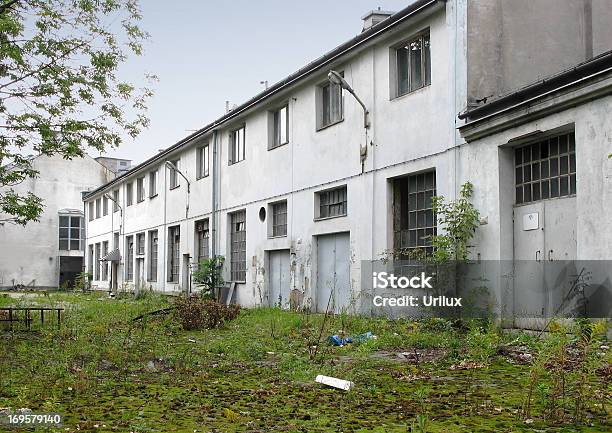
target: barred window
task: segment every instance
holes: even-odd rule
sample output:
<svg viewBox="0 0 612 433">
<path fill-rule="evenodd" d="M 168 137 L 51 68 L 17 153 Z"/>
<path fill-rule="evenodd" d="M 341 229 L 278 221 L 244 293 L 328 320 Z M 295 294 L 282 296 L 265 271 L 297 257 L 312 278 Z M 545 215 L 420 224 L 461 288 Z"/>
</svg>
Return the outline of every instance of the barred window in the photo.
<svg viewBox="0 0 612 433">
<path fill-rule="evenodd" d="M 327 218 L 347 215 L 347 189 L 346 185 L 341 187 L 317 193 L 319 200 L 319 213 L 318 218 Z"/>
<path fill-rule="evenodd" d="M 169 252 L 169 265 L 168 282 L 172 282 L 176 283 L 179 281 L 180 261 L 180 226 L 169 227 L 169 242 L 168 246 Z"/>
<path fill-rule="evenodd" d="M 148 281 L 157 281 L 158 254 L 158 230 L 149 231 L 149 266 Z"/>
<path fill-rule="evenodd" d="M 95 247 L 95 259 L 94 274 L 93 279 L 96 280 L 100 280 L 100 268 L 101 264 L 100 260 L 101 256 L 101 244 L 96 242 Z"/>
<path fill-rule="evenodd" d="M 126 239 L 126 260 L 125 258 L 126 280 L 129 281 L 133 281 L 134 252 L 134 240 L 133 236 L 127 236 Z"/>
<path fill-rule="evenodd" d="M 144 255 L 145 253 L 145 233 L 139 233 L 141 234 L 137 234 L 137 255 Z"/>
<path fill-rule="evenodd" d="M 101 280 L 106 281 L 108 280 L 108 263 L 106 262 L 101 262 L 102 272 Z M 109 252 L 109 245 L 108 241 L 104 241 L 102 244 L 102 257 L 106 256 Z"/>
<path fill-rule="evenodd" d="M 516 204 L 528 203 L 545 199 L 561 197 L 576 194 L 576 170 L 575 133 L 560 135 L 542 140 L 534 143 L 519 147 L 515 149 L 515 196 Z"/>
<path fill-rule="evenodd" d="M 83 249 L 85 234 L 85 228 L 83 218 L 79 216 L 75 216 L 59 215 L 59 249 L 63 251 L 78 251 Z"/>
<path fill-rule="evenodd" d="M 287 235 L 287 200 L 271 204 L 272 210 L 272 237 L 279 237 Z"/>
<path fill-rule="evenodd" d="M 435 171 L 398 178 L 394 182 L 394 220 L 393 224 L 394 234 L 394 250 L 404 250 L 410 252 L 422 249 L 428 255 L 432 253 L 431 239 L 436 233 L 436 217 L 432 207 L 433 203 L 432 199 L 436 194 L 436 180 Z"/>
<path fill-rule="evenodd" d="M 209 258 L 209 219 L 204 219 L 195 222 L 196 245 L 197 259 L 198 265 L 201 261 Z"/>
<path fill-rule="evenodd" d="M 230 214 L 230 235 L 231 253 L 230 272 L 232 281 L 238 281 L 242 282 L 246 280 L 246 211 L 243 210 Z"/>
</svg>

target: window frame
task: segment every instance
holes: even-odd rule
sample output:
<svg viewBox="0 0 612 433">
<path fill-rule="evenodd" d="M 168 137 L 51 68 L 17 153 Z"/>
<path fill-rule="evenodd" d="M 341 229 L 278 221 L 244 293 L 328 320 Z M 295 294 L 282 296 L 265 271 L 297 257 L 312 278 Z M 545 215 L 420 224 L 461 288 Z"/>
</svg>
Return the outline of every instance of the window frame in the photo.
<svg viewBox="0 0 612 433">
<path fill-rule="evenodd" d="M 97 219 L 101 218 L 102 209 L 101 208 L 101 198 L 97 198 L 95 201 L 95 219 Z"/>
<path fill-rule="evenodd" d="M 175 159 L 177 160 L 171 160 L 170 162 L 174 167 L 170 168 L 169 166 L 170 174 L 169 185 L 169 189 L 172 190 L 176 189 L 180 187 L 180 182 L 178 170 L 180 170 L 180 159 Z"/>
<path fill-rule="evenodd" d="M 74 214 L 60 213 L 58 216 L 58 225 L 59 229 L 58 236 L 58 246 L 60 251 L 83 251 L 84 247 L 85 224 L 83 215 L 78 214 Z M 72 226 L 73 218 L 79 218 L 79 227 Z M 77 249 L 72 248 L 73 241 L 79 241 L 79 248 Z M 72 237 L 72 230 L 78 230 L 78 238 Z M 62 218 L 68 218 L 68 225 L 62 225 Z M 67 242 L 67 249 L 62 249 L 62 241 Z M 67 230 L 67 237 L 62 237 L 62 230 Z"/>
<path fill-rule="evenodd" d="M 195 244 L 197 261 L 198 267 L 202 260 L 209 259 L 210 257 L 210 222 L 208 218 L 204 218 L 195 222 L 194 227 L 196 244 Z"/>
<path fill-rule="evenodd" d="M 135 255 L 138 256 L 144 256 L 146 252 L 145 242 L 146 242 L 145 238 L 145 234 L 146 233 L 142 232 L 136 234 L 135 249 Z"/>
<path fill-rule="evenodd" d="M 135 242 L 134 235 L 130 235 L 125 237 L 125 258 L 126 256 L 125 263 L 125 277 L 126 281 L 133 281 L 134 275 L 134 254 Z"/>
<path fill-rule="evenodd" d="M 131 182 L 126 183 L 125 189 L 126 197 L 126 206 L 132 206 L 133 204 L 133 181 L 129 181 Z"/>
<path fill-rule="evenodd" d="M 115 200 L 113 203 L 113 213 L 118 212 L 119 210 L 119 189 L 116 189 L 112 191 L 113 197 L 114 201 Z"/>
<path fill-rule="evenodd" d="M 159 241 L 158 230 L 150 230 L 148 233 L 148 241 L 149 245 L 148 258 L 148 264 L 147 281 L 152 282 L 157 282 L 158 266 L 158 259 Z"/>
<path fill-rule="evenodd" d="M 289 134 L 289 128 L 290 124 L 289 115 L 289 103 L 285 102 L 284 104 L 269 112 L 269 137 L 268 150 L 272 150 L 283 146 L 289 144 L 290 139 Z M 277 123 L 277 119 L 281 117 L 281 112 L 285 109 L 285 117 L 284 121 L 285 127 L 285 140 L 283 141 L 279 135 L 281 131 L 279 127 L 282 123 L 282 119 Z"/>
<path fill-rule="evenodd" d="M 247 231 L 246 222 L 246 209 L 242 209 L 228 214 L 230 227 L 228 231 L 229 235 L 230 270 L 230 281 L 241 283 L 246 283 L 246 263 L 247 265 L 246 254 Z M 238 224 L 242 224 L 243 230 L 237 230 Z"/>
<path fill-rule="evenodd" d="M 93 221 L 95 217 L 95 208 L 94 210 L 95 205 L 94 200 L 91 200 L 88 204 L 88 221 Z"/>
<path fill-rule="evenodd" d="M 158 170 L 156 169 L 149 172 L 149 197 L 150 199 L 155 197 L 158 195 L 157 190 L 157 178 Z"/>
<path fill-rule="evenodd" d="M 242 124 L 240 127 L 233 129 L 229 132 L 228 148 L 229 152 L 229 161 L 228 165 L 233 165 L 243 161 L 246 159 L 246 124 Z M 242 130 L 242 153 L 241 158 L 239 154 L 237 158 L 236 152 L 240 153 L 240 143 L 236 144 L 236 134 L 240 133 Z"/>
<path fill-rule="evenodd" d="M 179 283 L 180 279 L 180 244 L 181 240 L 180 229 L 180 225 L 176 225 L 174 226 L 168 227 L 168 269 L 167 282 L 172 283 Z M 175 241 L 178 236 L 178 242 Z"/>
<path fill-rule="evenodd" d="M 346 184 L 344 184 L 315 192 L 316 199 L 315 202 L 315 221 L 327 220 L 328 219 L 346 217 L 348 214 L 348 189 Z M 322 203 L 322 197 L 328 196 L 332 193 L 344 190 L 344 200 L 340 201 L 328 202 L 328 198 L 325 203 Z M 337 206 L 342 205 L 344 209 L 344 214 L 329 215 L 329 209 L 333 206 Z M 322 215 L 321 210 L 323 206 L 327 206 L 327 215 Z"/>
<path fill-rule="evenodd" d="M 210 173 L 210 147 L 209 143 L 205 143 L 197 148 L 196 153 L 196 180 L 202 179 L 208 177 Z"/>
<path fill-rule="evenodd" d="M 146 192 L 145 186 L 144 184 L 145 178 L 146 177 L 142 176 L 136 179 L 136 189 L 137 203 L 141 203 L 145 200 Z"/>
<path fill-rule="evenodd" d="M 281 200 L 269 204 L 269 212 L 271 216 L 270 221 L 269 238 L 278 238 L 287 237 L 288 223 L 288 205 L 287 200 Z M 277 219 L 280 215 L 284 215 L 284 223 L 277 223 Z M 279 205 L 284 205 L 284 212 L 277 212 Z M 284 231 L 278 232 L 276 231 L 277 227 L 284 227 Z"/>
<path fill-rule="evenodd" d="M 108 214 L 108 199 L 105 194 L 102 198 L 102 208 L 103 206 L 102 212 L 102 216 L 107 216 Z"/>
<path fill-rule="evenodd" d="M 432 81 L 431 35 L 430 28 L 426 28 L 394 45 L 390 47 L 390 70 L 392 73 L 390 77 L 391 96 L 391 100 L 397 99 L 430 86 Z M 412 77 L 411 58 L 409 54 L 407 57 L 407 91 L 401 91 L 400 87 L 400 78 L 399 51 L 419 39 L 423 47 L 427 46 L 427 51 L 422 49 L 420 62 L 421 72 L 421 85 L 412 89 Z"/>
<path fill-rule="evenodd" d="M 101 268 L 101 281 L 108 281 L 109 274 L 108 269 L 108 263 L 106 262 L 100 262 Z M 106 256 L 109 252 L 109 242 L 107 241 L 103 241 L 102 244 L 102 257 Z"/>
</svg>

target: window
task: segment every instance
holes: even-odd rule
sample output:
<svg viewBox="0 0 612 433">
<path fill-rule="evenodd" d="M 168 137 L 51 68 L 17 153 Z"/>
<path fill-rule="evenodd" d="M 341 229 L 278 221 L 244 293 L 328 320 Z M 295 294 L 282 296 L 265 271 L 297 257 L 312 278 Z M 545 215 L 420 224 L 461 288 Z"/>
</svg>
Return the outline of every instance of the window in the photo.
<svg viewBox="0 0 612 433">
<path fill-rule="evenodd" d="M 126 271 L 126 281 L 133 281 L 134 253 L 134 240 L 133 236 L 127 236 L 126 239 L 125 267 Z"/>
<path fill-rule="evenodd" d="M 149 198 L 153 198 L 153 197 L 157 196 L 157 170 L 156 170 L 149 173 Z"/>
<path fill-rule="evenodd" d="M 145 253 L 145 233 L 141 233 L 136 235 L 136 241 L 137 239 L 136 246 L 136 254 L 139 255 L 144 255 Z"/>
<path fill-rule="evenodd" d="M 78 251 L 82 250 L 84 237 L 85 237 L 85 230 L 83 218 L 80 216 L 75 216 L 59 215 L 59 249 L 63 251 Z"/>
<path fill-rule="evenodd" d="M 430 40 L 429 31 L 427 31 L 393 49 L 395 56 L 395 72 L 396 76 L 394 97 L 398 97 L 414 91 L 431 84 L 431 71 Z"/>
<path fill-rule="evenodd" d="M 103 216 L 109 215 L 108 214 L 108 198 L 105 196 L 104 195 L 102 199 L 103 207 Z"/>
<path fill-rule="evenodd" d="M 197 168 L 196 166 L 197 174 L 198 179 L 209 176 L 209 145 L 207 144 L 197 149 Z"/>
<path fill-rule="evenodd" d="M 272 212 L 272 237 L 279 237 L 287 235 L 287 201 L 283 201 L 275 203 L 271 204 Z"/>
<path fill-rule="evenodd" d="M 277 110 L 272 113 L 272 126 L 271 130 L 272 134 L 272 139 L 269 148 L 271 149 L 287 144 L 289 140 L 288 135 L 289 121 L 288 108 L 288 104 Z"/>
<path fill-rule="evenodd" d="M 545 139 L 538 142 L 515 148 L 515 180 L 516 204 L 527 203 L 545 199 L 561 197 L 576 194 L 576 170 L 575 133 L 560 135 Z"/>
<path fill-rule="evenodd" d="M 95 218 L 97 219 L 101 217 L 101 200 L 102 199 L 98 198 L 95 203 Z"/>
<path fill-rule="evenodd" d="M 133 203 L 133 183 L 131 182 L 126 184 L 126 204 L 127 206 L 131 206 Z"/>
<path fill-rule="evenodd" d="M 96 242 L 95 247 L 95 259 L 94 274 L 93 279 L 97 281 L 100 280 L 100 268 L 101 264 L 100 260 L 101 256 L 100 257 L 101 251 L 101 244 Z"/>
<path fill-rule="evenodd" d="M 144 177 L 141 177 L 137 179 L 137 202 L 143 202 L 145 198 L 145 194 Z"/>
<path fill-rule="evenodd" d="M 432 200 L 436 193 L 436 186 L 435 171 L 434 171 L 399 178 L 394 181 L 393 219 L 394 241 L 394 249 L 410 251 L 421 250 L 430 255 L 433 251 L 430 238 L 436 234 L 436 218 L 432 206 Z"/>
<path fill-rule="evenodd" d="M 94 269 L 94 265 L 93 267 L 94 261 L 94 246 L 95 245 L 91 244 L 88 247 L 88 273 L 92 275 L 93 277 Z"/>
<path fill-rule="evenodd" d="M 101 280 L 106 281 L 108 280 L 108 262 L 101 262 L 102 270 Z M 109 253 L 108 249 L 109 245 L 108 241 L 104 241 L 102 244 L 102 257 L 104 257 Z"/>
<path fill-rule="evenodd" d="M 317 88 L 317 100 L 318 104 L 317 111 L 317 126 L 319 130 L 343 120 L 343 112 L 342 87 L 328 81 Z"/>
<path fill-rule="evenodd" d="M 173 227 L 169 227 L 169 240 L 168 244 L 169 256 L 169 263 L 168 282 L 178 283 L 179 279 L 180 261 L 180 226 L 175 226 Z"/>
<path fill-rule="evenodd" d="M 173 168 L 170 168 L 170 189 L 174 189 L 180 186 L 178 175 L 179 177 L 178 171 Z M 179 160 L 173 160 L 175 161 L 170 161 L 172 165 L 178 169 L 179 169 Z"/>
<path fill-rule="evenodd" d="M 113 212 L 117 212 L 119 209 L 119 190 L 117 189 L 118 190 L 114 190 L 112 194 L 113 194 Z"/>
<path fill-rule="evenodd" d="M 230 132 L 229 141 L 229 165 L 245 160 L 245 126 L 243 126 L 235 131 Z"/>
<path fill-rule="evenodd" d="M 119 232 L 115 232 L 113 235 L 113 249 L 118 249 L 119 247 Z"/>
<path fill-rule="evenodd" d="M 195 224 L 197 243 L 196 245 L 197 249 L 197 258 L 199 264 L 201 261 L 209 258 L 209 219 L 205 219 L 196 222 Z"/>
<path fill-rule="evenodd" d="M 317 193 L 319 206 L 319 213 L 317 218 L 319 219 L 343 216 L 347 215 L 347 189 L 346 185 L 341 187 L 319 192 Z"/>
<path fill-rule="evenodd" d="M 89 221 L 93 221 L 94 217 L 94 201 L 90 201 L 88 205 L 88 219 Z"/>
<path fill-rule="evenodd" d="M 158 230 L 149 231 L 149 264 L 148 281 L 157 281 L 158 254 Z"/>
<path fill-rule="evenodd" d="M 246 211 L 243 210 L 230 214 L 230 246 L 231 256 L 230 268 L 231 280 L 243 282 L 246 280 Z"/>
</svg>

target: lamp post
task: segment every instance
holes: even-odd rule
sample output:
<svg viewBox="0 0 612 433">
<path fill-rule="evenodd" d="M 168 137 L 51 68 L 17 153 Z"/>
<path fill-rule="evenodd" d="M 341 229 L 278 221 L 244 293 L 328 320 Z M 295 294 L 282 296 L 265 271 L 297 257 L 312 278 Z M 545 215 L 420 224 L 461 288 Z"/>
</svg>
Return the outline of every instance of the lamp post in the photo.
<svg viewBox="0 0 612 433">
<path fill-rule="evenodd" d="M 120 204 L 112 196 L 105 192 L 104 197 L 113 202 L 120 210 L 120 220 L 119 235 L 121 235 L 121 231 L 123 226 L 123 210 Z M 111 263 L 111 279 L 109 287 L 109 295 L 112 295 L 113 289 L 113 285 L 117 277 L 117 274 L 113 279 L 113 267 Z M 111 216 L 111 232 L 114 239 L 114 210 Z M 119 244 L 115 247 L 119 250 Z M 115 275 L 118 271 L 118 268 L 115 273 Z"/>
<path fill-rule="evenodd" d="M 181 172 L 175 164 L 169 161 L 166 161 L 165 164 L 166 167 L 176 172 L 182 176 L 185 180 L 187 184 L 187 193 L 186 214 L 186 218 L 188 218 L 189 206 L 190 183 L 190 182 L 186 176 Z"/>
<path fill-rule="evenodd" d="M 353 95 L 353 96 L 362 107 L 364 111 L 364 128 L 367 129 L 370 127 L 369 118 L 369 112 L 366 107 L 364 103 L 358 96 L 353 89 L 344 78 L 341 74 L 333 70 L 331 70 L 328 75 L 328 78 L 330 82 L 341 87 L 346 90 Z"/>
</svg>

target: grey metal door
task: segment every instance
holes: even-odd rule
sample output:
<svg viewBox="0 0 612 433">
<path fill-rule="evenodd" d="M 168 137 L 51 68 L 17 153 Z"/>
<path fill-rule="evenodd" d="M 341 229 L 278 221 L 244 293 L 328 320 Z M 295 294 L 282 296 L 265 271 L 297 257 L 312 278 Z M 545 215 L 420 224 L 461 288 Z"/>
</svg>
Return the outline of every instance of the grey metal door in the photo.
<svg viewBox="0 0 612 433">
<path fill-rule="evenodd" d="M 270 306 L 279 306 L 284 309 L 290 308 L 290 254 L 289 250 L 269 251 L 269 273 L 268 271 L 269 278 L 268 282 L 269 286 L 269 302 Z"/>
<path fill-rule="evenodd" d="M 349 307 L 351 297 L 350 284 L 350 234 L 348 232 L 317 236 L 317 284 L 315 296 L 316 312 L 325 312 L 329 306 L 329 311 L 340 312 Z"/>
</svg>

